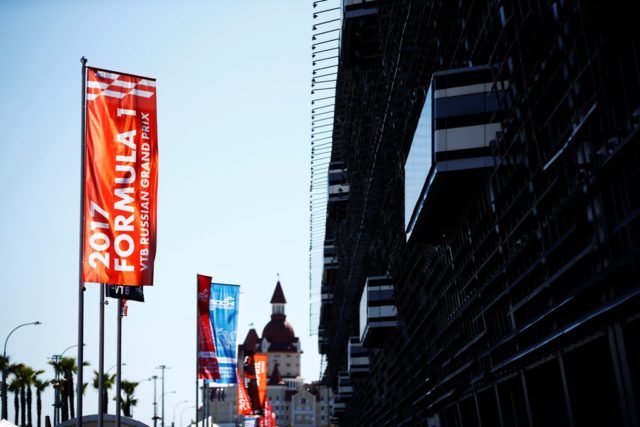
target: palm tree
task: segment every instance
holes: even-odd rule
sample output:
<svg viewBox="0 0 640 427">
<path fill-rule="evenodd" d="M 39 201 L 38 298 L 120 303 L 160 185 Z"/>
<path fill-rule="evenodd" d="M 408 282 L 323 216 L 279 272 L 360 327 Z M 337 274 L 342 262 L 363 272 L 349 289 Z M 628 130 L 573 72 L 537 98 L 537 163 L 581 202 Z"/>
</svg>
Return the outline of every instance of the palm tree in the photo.
<svg viewBox="0 0 640 427">
<path fill-rule="evenodd" d="M 25 412 L 27 420 L 27 426 L 32 427 L 32 392 L 33 378 L 36 372 L 30 367 L 25 367 L 25 373 L 24 371 L 25 379 L 25 384 L 24 384 L 26 391 L 26 410 Z"/>
<path fill-rule="evenodd" d="M 26 410 L 27 420 L 27 427 L 33 427 L 32 418 L 32 403 L 33 399 L 32 388 L 38 376 L 45 372 L 41 370 L 36 371 L 30 367 L 25 367 L 25 372 L 26 380 L 25 382 L 26 394 L 27 412 Z"/>
<path fill-rule="evenodd" d="M 23 426 L 27 425 L 27 388 L 30 396 L 30 389 L 31 381 L 34 371 L 32 368 L 21 363 L 15 370 L 14 375 L 18 381 L 20 385 L 20 400 L 21 416 L 20 418 L 22 427 Z"/>
<path fill-rule="evenodd" d="M 108 391 L 113 387 L 116 378 L 116 374 L 111 374 L 105 373 L 103 376 L 103 397 L 102 395 L 103 403 L 103 407 L 104 413 L 108 413 Z M 94 370 L 94 378 L 92 383 L 93 387 L 97 390 L 99 389 L 99 375 L 98 371 Z"/>
<path fill-rule="evenodd" d="M 70 418 L 75 418 L 73 375 L 76 373 L 78 368 L 76 363 L 76 359 L 72 357 L 62 357 L 59 362 L 64 381 L 61 388 L 62 394 L 61 401 L 62 417 L 62 421 L 66 421 Z M 83 364 L 88 366 L 88 361 Z M 54 364 L 51 365 L 55 368 Z"/>
<path fill-rule="evenodd" d="M 8 371 L 10 364 L 10 360 L 9 356 L 0 356 L 0 370 L 2 373 L 2 381 L 3 379 L 2 386 L 2 416 L 0 416 L 0 419 L 4 417 L 8 417 L 8 410 L 7 405 L 8 407 L 7 390 L 7 383 Z"/>
<path fill-rule="evenodd" d="M 36 400 L 37 420 L 37 427 L 41 427 L 42 403 L 42 393 L 45 389 L 50 383 L 50 381 L 42 380 L 36 377 L 44 371 L 36 371 L 38 372 L 34 375 L 34 379 L 33 383 L 36 390 L 36 396 L 37 402 Z"/>
<path fill-rule="evenodd" d="M 49 365 L 53 367 L 55 378 L 51 383 L 54 389 L 55 396 L 54 405 L 54 410 L 57 414 L 58 411 L 65 412 L 62 409 L 62 405 L 64 401 L 66 405 L 66 400 L 62 398 L 64 389 L 64 384 L 63 371 L 60 359 L 53 359 L 48 361 Z M 53 418 L 55 420 L 57 416 Z"/>
<path fill-rule="evenodd" d="M 139 382 L 136 382 L 124 380 L 121 383 L 121 390 L 125 393 L 125 397 L 121 399 L 121 408 L 125 416 L 132 417 L 132 410 L 137 404 L 138 400 L 134 397 L 134 393 L 136 388 L 139 384 Z"/>
<path fill-rule="evenodd" d="M 64 383 L 63 386 L 63 395 L 62 399 L 66 401 L 65 406 L 68 411 L 70 418 L 75 418 L 74 395 L 73 375 L 77 372 L 77 366 L 75 358 L 71 357 L 63 357 L 60 361 L 63 372 Z M 63 422 L 66 419 L 62 418 Z"/>
<path fill-rule="evenodd" d="M 18 378 L 14 377 L 12 381 L 8 385 L 8 390 L 14 393 L 14 424 L 18 426 L 19 408 L 19 395 L 21 388 L 20 380 Z"/>
</svg>

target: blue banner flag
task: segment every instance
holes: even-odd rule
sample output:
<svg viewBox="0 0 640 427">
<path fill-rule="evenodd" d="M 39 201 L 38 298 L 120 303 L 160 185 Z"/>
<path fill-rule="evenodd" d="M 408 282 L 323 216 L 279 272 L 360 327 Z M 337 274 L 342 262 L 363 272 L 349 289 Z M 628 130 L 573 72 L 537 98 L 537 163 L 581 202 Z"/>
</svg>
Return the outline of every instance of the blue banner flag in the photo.
<svg viewBox="0 0 640 427">
<path fill-rule="evenodd" d="M 220 377 L 219 379 L 206 381 L 216 384 L 229 385 L 237 384 L 236 364 L 237 362 L 237 327 L 239 296 L 239 286 L 235 285 L 212 283 L 211 287 L 209 308 L 215 346 L 216 357 L 218 362 Z"/>
</svg>

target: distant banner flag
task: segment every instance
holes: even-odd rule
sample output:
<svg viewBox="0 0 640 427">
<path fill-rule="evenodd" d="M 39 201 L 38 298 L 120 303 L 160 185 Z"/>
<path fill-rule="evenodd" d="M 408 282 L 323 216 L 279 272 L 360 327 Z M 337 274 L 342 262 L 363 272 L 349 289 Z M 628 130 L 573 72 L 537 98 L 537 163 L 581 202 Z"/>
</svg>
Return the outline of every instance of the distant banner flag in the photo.
<svg viewBox="0 0 640 427">
<path fill-rule="evenodd" d="M 198 295 L 198 350 L 197 354 L 198 370 L 198 379 L 211 380 L 220 378 L 213 337 L 212 327 L 210 317 L 209 306 L 211 287 L 211 277 L 202 275 L 197 275 Z"/>
<path fill-rule="evenodd" d="M 263 419 L 264 419 L 263 424 L 266 427 L 276 427 L 276 425 L 272 423 L 272 415 L 273 413 L 271 404 L 268 400 L 268 397 L 265 401 L 265 409 Z"/>
<path fill-rule="evenodd" d="M 239 380 L 237 387 L 237 391 L 238 413 L 240 415 L 244 415 L 251 414 L 253 410 L 252 411 L 252 406 L 246 389 L 243 382 Z M 237 369 L 236 371 L 237 378 L 239 376 Z"/>
<path fill-rule="evenodd" d="M 244 357 L 243 366 L 244 364 L 244 376 L 243 381 L 253 409 L 258 410 L 262 409 L 260 397 L 258 389 L 258 385 L 256 375 L 256 369 L 254 361 L 254 354 L 249 354 Z"/>
<path fill-rule="evenodd" d="M 122 317 L 126 317 L 128 314 L 128 304 L 126 299 L 123 299 L 121 302 L 121 315 Z"/>
<path fill-rule="evenodd" d="M 265 404 L 267 383 L 267 354 L 254 354 L 254 360 L 255 372 L 258 389 L 259 398 L 260 404 L 260 409 L 263 409 Z"/>
<path fill-rule="evenodd" d="M 109 285 L 106 287 L 107 297 L 126 300 L 130 300 L 135 301 L 144 302 L 144 294 L 142 286 L 121 286 Z"/>
<path fill-rule="evenodd" d="M 84 177 L 84 231 L 82 281 L 117 285 L 136 286 L 153 284 L 154 261 L 156 250 L 156 201 L 158 174 L 156 91 L 155 79 L 108 71 L 89 67 L 87 71 L 86 102 L 86 147 Z"/>
<path fill-rule="evenodd" d="M 210 302 L 209 307 L 214 339 L 215 352 L 219 370 L 220 378 L 215 380 L 216 384 L 234 385 L 238 382 L 236 374 L 237 362 L 237 325 L 238 313 L 239 291 L 240 287 L 235 285 L 211 283 Z"/>
</svg>

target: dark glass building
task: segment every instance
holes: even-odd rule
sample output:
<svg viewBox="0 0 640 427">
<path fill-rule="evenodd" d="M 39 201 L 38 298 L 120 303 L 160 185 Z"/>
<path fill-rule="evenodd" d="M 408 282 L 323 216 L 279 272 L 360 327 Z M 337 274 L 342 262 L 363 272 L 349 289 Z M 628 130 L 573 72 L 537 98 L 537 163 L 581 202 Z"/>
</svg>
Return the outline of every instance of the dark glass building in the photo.
<svg viewBox="0 0 640 427">
<path fill-rule="evenodd" d="M 320 349 L 327 359 L 323 380 L 337 392 L 335 418 L 343 426 L 640 426 L 640 7 L 637 1 L 503 0 L 473 1 L 343 0 L 329 177 L 321 306 L 318 332 Z"/>
</svg>

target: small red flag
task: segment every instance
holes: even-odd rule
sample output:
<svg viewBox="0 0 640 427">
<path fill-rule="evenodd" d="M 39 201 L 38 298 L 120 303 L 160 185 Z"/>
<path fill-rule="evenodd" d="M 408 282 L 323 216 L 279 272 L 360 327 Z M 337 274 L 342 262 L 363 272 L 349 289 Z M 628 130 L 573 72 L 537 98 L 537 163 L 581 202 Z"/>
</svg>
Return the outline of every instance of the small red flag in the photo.
<svg viewBox="0 0 640 427">
<path fill-rule="evenodd" d="M 198 306 L 198 378 L 211 380 L 220 378 L 218 363 L 215 352 L 215 347 L 209 310 L 209 305 L 211 285 L 212 278 L 208 276 L 198 275 L 197 279 L 198 293 L 197 291 Z"/>
</svg>

